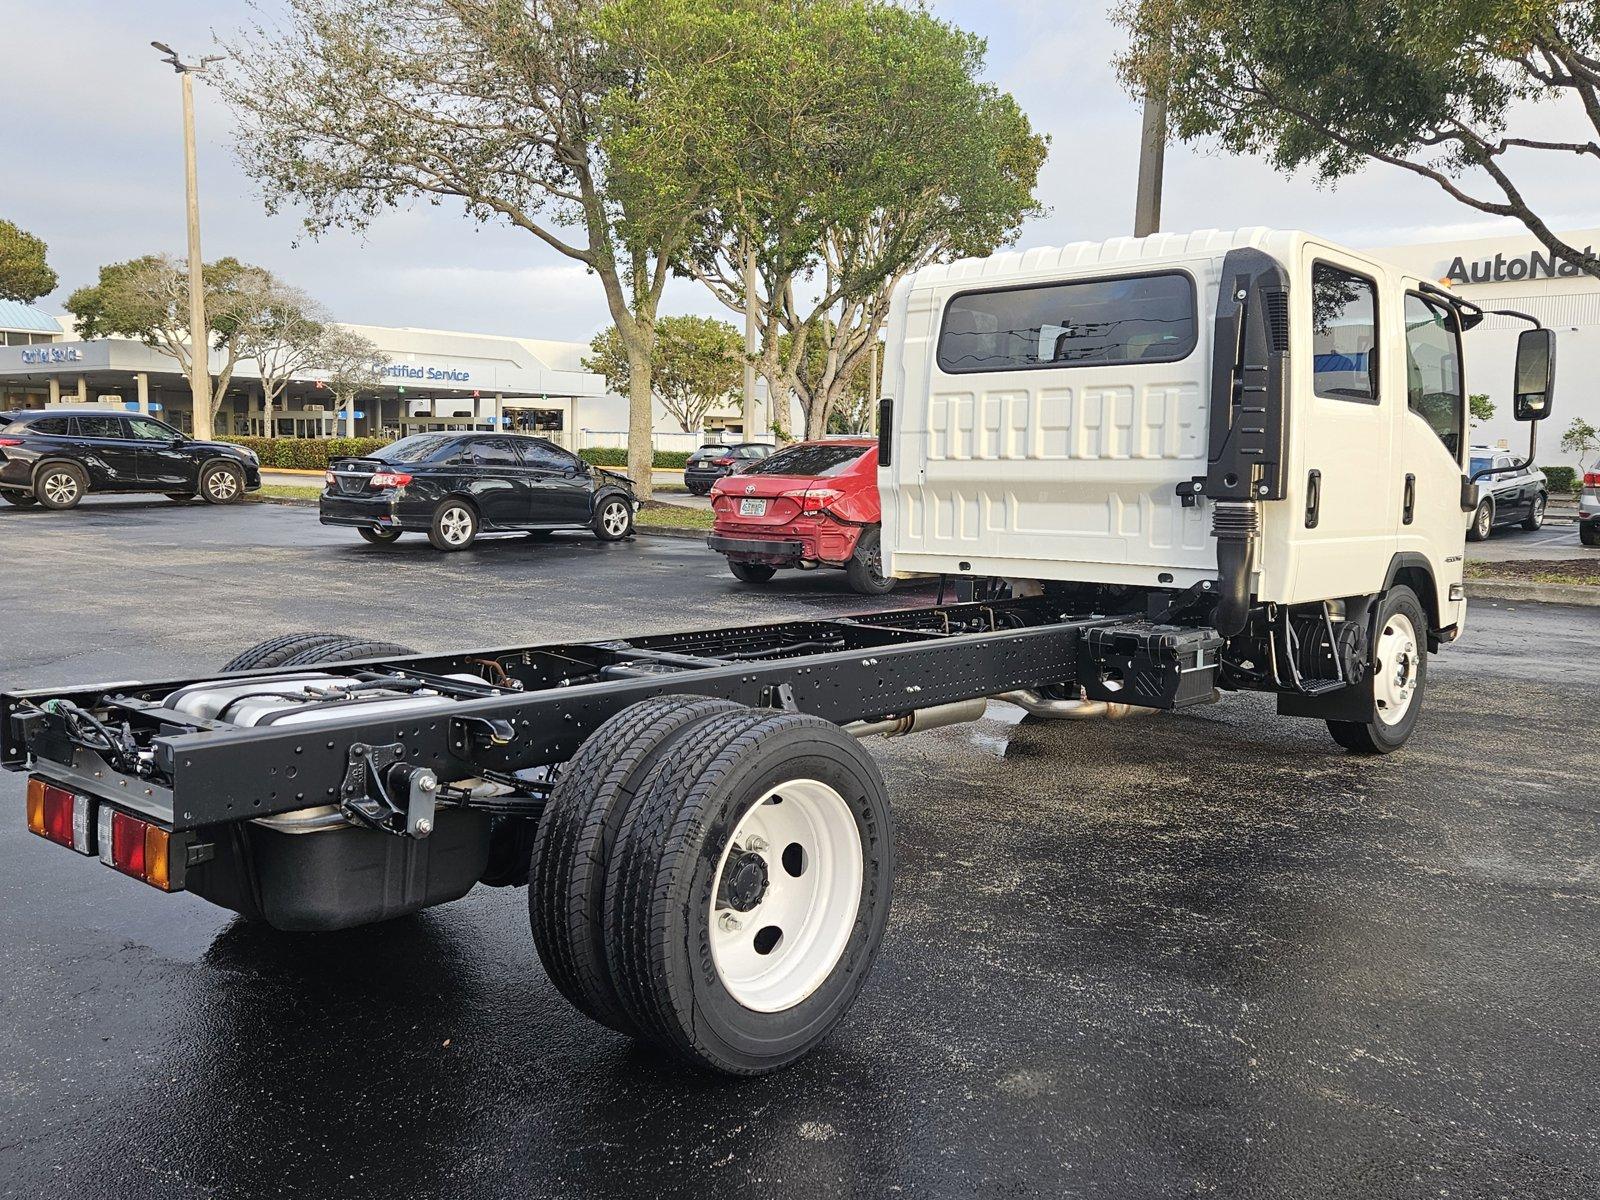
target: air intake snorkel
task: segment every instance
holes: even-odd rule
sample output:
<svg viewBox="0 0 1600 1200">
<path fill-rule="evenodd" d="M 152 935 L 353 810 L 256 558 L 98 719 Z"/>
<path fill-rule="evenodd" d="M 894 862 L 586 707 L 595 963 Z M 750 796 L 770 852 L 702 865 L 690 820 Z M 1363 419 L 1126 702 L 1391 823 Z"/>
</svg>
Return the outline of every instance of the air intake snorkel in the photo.
<svg viewBox="0 0 1600 1200">
<path fill-rule="evenodd" d="M 1231 250 L 1223 261 L 1214 329 L 1208 468 L 1196 491 L 1213 502 L 1212 535 L 1217 541 L 1219 597 L 1212 621 L 1220 635 L 1232 638 L 1243 631 L 1247 623 L 1261 527 L 1261 501 L 1283 498 L 1287 432 L 1286 398 L 1289 366 L 1289 280 L 1282 265 L 1254 247 Z"/>
</svg>

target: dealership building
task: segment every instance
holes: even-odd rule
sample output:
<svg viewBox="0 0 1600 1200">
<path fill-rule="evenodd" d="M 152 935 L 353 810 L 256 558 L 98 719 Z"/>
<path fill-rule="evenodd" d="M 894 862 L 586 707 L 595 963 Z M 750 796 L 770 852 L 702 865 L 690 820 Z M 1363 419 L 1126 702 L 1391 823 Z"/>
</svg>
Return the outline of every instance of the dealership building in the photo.
<svg viewBox="0 0 1600 1200">
<path fill-rule="evenodd" d="M 1486 309 L 1512 309 L 1528 314 L 1555 331 L 1557 339 L 1556 393 L 1552 417 L 1539 427 L 1538 461 L 1543 465 L 1579 465 L 1578 456 L 1560 450 L 1561 435 L 1576 416 L 1600 428 L 1600 279 L 1554 259 L 1535 238 L 1527 235 L 1376 248 L 1370 252 L 1424 277 L 1438 280 L 1456 294 Z M 1528 427 L 1513 421 L 1511 391 L 1517 335 L 1529 325 L 1510 317 L 1490 316 L 1464 337 L 1468 393 L 1487 393 L 1496 408 L 1492 419 L 1473 428 L 1473 442 L 1519 449 L 1527 445 Z M 1600 228 L 1561 233 L 1563 241 L 1579 248 L 1600 247 Z"/>
<path fill-rule="evenodd" d="M 627 401 L 609 391 L 604 379 L 581 365 L 588 348 L 580 343 L 427 330 L 354 325 L 347 327 L 374 342 L 387 360 L 382 384 L 341 409 L 314 371 L 290 382 L 274 406 L 273 421 L 278 436 L 402 435 L 429 429 L 510 428 L 539 431 L 571 446 L 580 443 L 584 431 L 616 431 L 626 429 Z M 102 404 L 149 412 L 186 431 L 192 428 L 192 405 L 188 382 L 174 359 L 138 341 L 123 338 L 73 339 L 68 324 L 22 304 L 0 304 L 0 411 L 62 404 Z M 265 435 L 267 419 L 261 381 L 252 360 L 240 360 L 222 400 L 214 431 L 220 436 Z M 224 364 L 214 351 L 211 366 L 214 377 Z"/>
</svg>

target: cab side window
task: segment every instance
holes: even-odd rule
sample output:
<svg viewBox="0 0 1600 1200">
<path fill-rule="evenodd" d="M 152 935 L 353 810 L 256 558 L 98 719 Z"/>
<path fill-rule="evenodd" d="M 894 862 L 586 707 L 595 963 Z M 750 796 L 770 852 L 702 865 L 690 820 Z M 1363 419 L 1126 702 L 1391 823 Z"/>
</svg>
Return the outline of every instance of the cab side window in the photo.
<svg viewBox="0 0 1600 1200">
<path fill-rule="evenodd" d="M 1464 402 L 1460 337 L 1455 316 L 1443 306 L 1416 294 L 1408 294 L 1405 302 L 1408 408 L 1428 424 L 1453 458 L 1459 459 L 1464 427 Z"/>
<path fill-rule="evenodd" d="M 1312 320 L 1314 391 L 1317 396 L 1366 403 L 1378 402 L 1377 306 L 1374 282 L 1337 267 L 1319 263 L 1313 267 Z"/>
</svg>

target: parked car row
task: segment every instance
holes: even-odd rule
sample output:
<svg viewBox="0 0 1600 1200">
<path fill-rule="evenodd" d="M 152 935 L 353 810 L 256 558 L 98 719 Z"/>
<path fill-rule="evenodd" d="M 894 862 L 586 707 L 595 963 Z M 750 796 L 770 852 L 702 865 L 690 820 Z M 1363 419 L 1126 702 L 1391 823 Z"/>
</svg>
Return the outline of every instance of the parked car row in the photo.
<svg viewBox="0 0 1600 1200">
<path fill-rule="evenodd" d="M 627 476 L 594 466 L 544 438 L 521 434 L 439 433 L 408 436 L 366 457 L 337 459 L 329 466 L 319 504 L 321 523 L 350 527 L 371 543 L 390 543 L 408 531 L 423 534 L 441 551 L 465 550 L 481 533 L 513 531 L 540 537 L 564 529 L 587 529 L 604 542 L 630 536 L 638 503 Z M 866 438 L 832 438 L 778 449 L 770 443 L 705 444 L 689 456 L 684 479 L 691 494 L 711 495 L 716 524 L 707 544 L 727 557 L 731 572 L 744 583 L 765 584 L 780 570 L 842 569 L 862 594 L 883 594 L 894 586 L 880 564 L 876 444 Z M 256 454 L 232 443 L 195 440 L 154 417 L 99 408 L 54 408 L 7 413 L 0 428 L 0 498 L 13 505 L 69 510 L 91 493 L 159 493 L 177 501 L 235 502 L 262 485 Z M 1477 445 L 1470 451 L 1470 471 L 1497 470 L 1479 481 L 1479 503 L 1469 524 L 1469 540 L 1484 541 L 1498 528 L 1515 524 L 1534 532 L 1543 525 L 1549 497 L 1548 479 L 1537 467 L 1514 471 L 1515 457 L 1506 450 Z M 1600 546 L 1600 470 L 1586 472 L 1578 506 L 1578 534 L 1584 546 Z"/>
</svg>

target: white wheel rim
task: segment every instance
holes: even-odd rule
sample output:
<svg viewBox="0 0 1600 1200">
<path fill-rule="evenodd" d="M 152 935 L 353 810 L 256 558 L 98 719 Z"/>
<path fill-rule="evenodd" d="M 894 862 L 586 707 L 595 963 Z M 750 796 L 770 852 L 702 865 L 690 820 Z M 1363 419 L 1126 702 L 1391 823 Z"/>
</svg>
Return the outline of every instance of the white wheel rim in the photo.
<svg viewBox="0 0 1600 1200">
<path fill-rule="evenodd" d="M 472 521 L 471 515 L 464 508 L 452 507 L 443 514 L 440 521 L 440 528 L 443 538 L 452 545 L 459 545 L 467 541 L 471 533 Z"/>
<path fill-rule="evenodd" d="M 45 481 L 45 490 L 47 498 L 53 503 L 60 504 L 70 503 L 77 496 L 78 486 L 75 477 L 65 473 L 57 473 L 48 476 Z"/>
<path fill-rule="evenodd" d="M 848 943 L 855 924 L 863 885 L 863 851 L 855 816 L 838 791 L 815 779 L 796 779 L 769 790 L 740 819 L 719 862 L 713 881 L 713 897 L 709 916 L 712 958 L 719 980 L 735 1001 L 754 1012 L 779 1012 L 799 1004 L 819 988 L 834 970 Z M 753 905 L 744 911 L 720 902 L 725 871 L 731 868 L 748 882 L 750 853 L 760 857 L 767 881 Z M 737 898 L 749 905 L 749 894 Z"/>
<path fill-rule="evenodd" d="M 1533 517 L 1536 524 L 1541 523 L 1546 505 L 1546 501 L 1544 497 L 1538 497 L 1535 502 L 1533 512 Z"/>
<path fill-rule="evenodd" d="M 215 499 L 230 499 L 237 490 L 237 481 L 232 472 L 227 470 L 219 470 L 212 473 L 208 482 L 208 490 Z"/>
<path fill-rule="evenodd" d="M 1491 529 L 1492 517 L 1492 510 L 1486 505 L 1479 510 L 1478 522 L 1479 532 L 1482 535 L 1487 535 Z"/>
<path fill-rule="evenodd" d="M 1380 633 L 1376 649 L 1374 690 L 1379 721 L 1387 725 L 1397 724 L 1404 718 L 1414 700 L 1421 660 L 1415 629 L 1409 617 L 1397 612 L 1389 617 Z"/>
<path fill-rule="evenodd" d="M 601 518 L 603 527 L 611 536 L 619 536 L 626 530 L 628 518 L 626 508 L 621 502 L 612 502 L 603 509 Z"/>
</svg>

